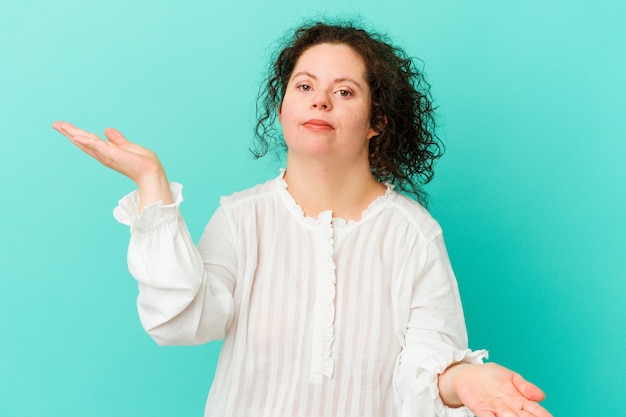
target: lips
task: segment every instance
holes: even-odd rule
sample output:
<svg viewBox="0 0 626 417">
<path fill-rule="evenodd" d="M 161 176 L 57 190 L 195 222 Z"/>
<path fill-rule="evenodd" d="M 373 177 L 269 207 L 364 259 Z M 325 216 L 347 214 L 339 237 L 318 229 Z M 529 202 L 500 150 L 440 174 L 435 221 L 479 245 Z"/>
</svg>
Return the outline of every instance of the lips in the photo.
<svg viewBox="0 0 626 417">
<path fill-rule="evenodd" d="M 329 123 L 323 120 L 319 119 L 310 119 L 302 124 L 303 127 L 309 130 L 314 131 L 327 131 L 334 130 L 334 127 Z"/>
</svg>

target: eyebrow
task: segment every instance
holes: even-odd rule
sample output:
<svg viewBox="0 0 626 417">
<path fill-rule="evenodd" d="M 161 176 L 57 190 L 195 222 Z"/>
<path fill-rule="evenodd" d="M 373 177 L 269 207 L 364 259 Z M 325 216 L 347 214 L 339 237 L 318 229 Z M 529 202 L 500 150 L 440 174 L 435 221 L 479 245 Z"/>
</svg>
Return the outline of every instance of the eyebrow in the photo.
<svg viewBox="0 0 626 417">
<path fill-rule="evenodd" d="M 336 78 L 334 81 L 335 83 L 340 82 L 350 82 L 354 84 L 360 89 L 362 89 L 362 87 L 360 83 L 354 79 L 349 77 L 339 77 L 341 78 Z M 319 79 L 314 75 L 306 71 L 300 71 L 292 76 L 292 78 L 295 78 L 302 75 L 309 77 L 316 80 Z"/>
</svg>

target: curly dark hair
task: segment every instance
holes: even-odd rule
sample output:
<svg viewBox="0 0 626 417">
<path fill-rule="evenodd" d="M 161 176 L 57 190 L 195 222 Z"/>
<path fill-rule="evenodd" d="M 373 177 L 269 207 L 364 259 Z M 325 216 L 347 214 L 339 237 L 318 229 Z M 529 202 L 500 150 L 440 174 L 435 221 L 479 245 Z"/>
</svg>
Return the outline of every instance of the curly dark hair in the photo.
<svg viewBox="0 0 626 417">
<path fill-rule="evenodd" d="M 285 144 L 281 134 L 276 127 L 277 112 L 285 93 L 290 77 L 299 57 L 309 48 L 322 43 L 347 45 L 363 58 L 367 72 L 366 76 L 371 92 L 371 109 L 370 124 L 377 133 L 369 142 L 369 158 L 372 173 L 377 180 L 392 183 L 398 189 L 416 197 L 419 202 L 426 205 L 427 195 L 421 186 L 431 181 L 434 175 L 433 164 L 444 152 L 443 144 L 435 133 L 434 108 L 430 93 L 430 85 L 405 51 L 392 45 L 381 35 L 355 27 L 351 23 L 329 24 L 317 22 L 299 27 L 278 54 L 269 69 L 269 74 L 260 89 L 257 101 L 256 141 L 251 151 L 256 158 L 266 155 L 271 146 L 284 148 Z"/>
</svg>

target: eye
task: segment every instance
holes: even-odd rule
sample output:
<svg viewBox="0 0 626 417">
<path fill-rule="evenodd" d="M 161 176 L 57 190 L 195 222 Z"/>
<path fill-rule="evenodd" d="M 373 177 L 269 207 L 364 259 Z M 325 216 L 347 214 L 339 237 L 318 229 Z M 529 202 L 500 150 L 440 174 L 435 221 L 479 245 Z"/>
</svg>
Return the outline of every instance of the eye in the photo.
<svg viewBox="0 0 626 417">
<path fill-rule="evenodd" d="M 348 90 L 344 89 L 340 89 L 335 93 L 341 97 L 348 97 L 352 96 L 352 92 Z"/>
<path fill-rule="evenodd" d="M 311 86 L 307 84 L 301 84 L 296 87 L 302 91 L 307 92 L 311 90 Z"/>
</svg>

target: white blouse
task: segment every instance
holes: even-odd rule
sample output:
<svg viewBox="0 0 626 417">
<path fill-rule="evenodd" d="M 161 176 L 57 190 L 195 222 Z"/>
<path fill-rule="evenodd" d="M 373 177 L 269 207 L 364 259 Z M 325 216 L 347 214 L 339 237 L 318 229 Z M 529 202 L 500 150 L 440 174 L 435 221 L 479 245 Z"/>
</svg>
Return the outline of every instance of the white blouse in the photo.
<svg viewBox="0 0 626 417">
<path fill-rule="evenodd" d="M 456 362 L 481 363 L 487 352 L 468 350 L 465 324 L 457 285 L 438 224 L 421 205 L 394 191 L 388 184 L 386 194 L 372 202 L 359 221 L 344 221 L 325 211 L 316 218 L 306 217 L 289 193 L 282 175 L 263 184 L 222 199 L 196 248 L 179 211 L 183 188 L 174 182 L 170 186 L 175 203 L 169 206 L 158 202 L 138 213 L 138 196 L 135 191 L 122 199 L 114 214 L 117 220 L 132 227 L 128 257 L 129 269 L 139 283 L 138 310 L 143 327 L 161 345 L 189 345 L 224 339 L 213 384 L 206 404 L 205 417 L 274 417 L 278 416 L 309 417 L 387 417 L 471 416 L 469 409 L 444 407 L 437 390 L 437 375 Z"/>
</svg>

